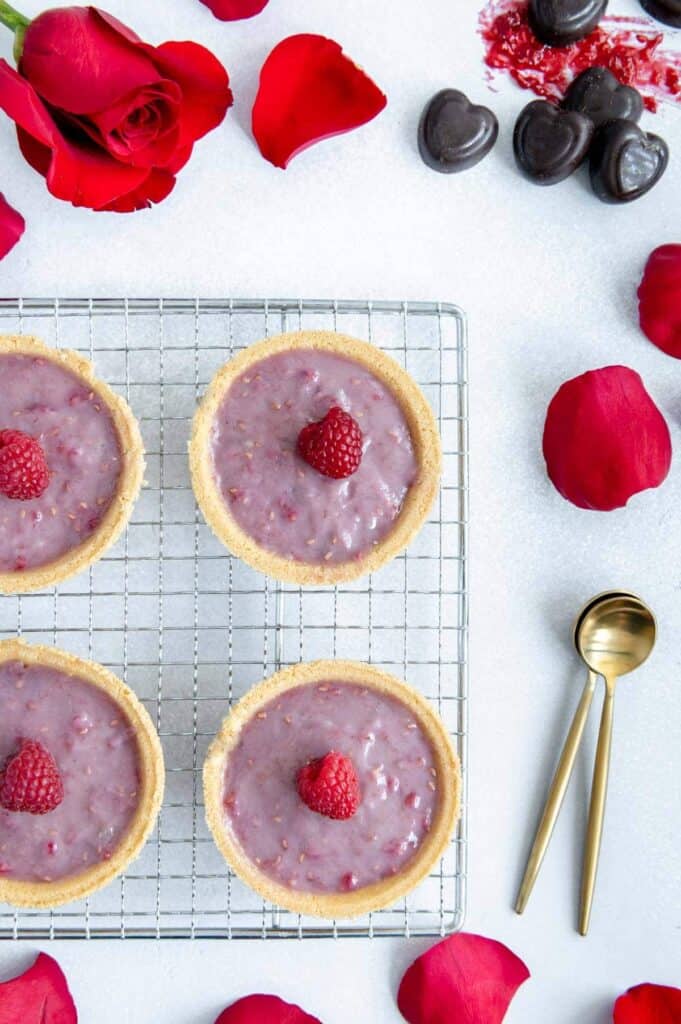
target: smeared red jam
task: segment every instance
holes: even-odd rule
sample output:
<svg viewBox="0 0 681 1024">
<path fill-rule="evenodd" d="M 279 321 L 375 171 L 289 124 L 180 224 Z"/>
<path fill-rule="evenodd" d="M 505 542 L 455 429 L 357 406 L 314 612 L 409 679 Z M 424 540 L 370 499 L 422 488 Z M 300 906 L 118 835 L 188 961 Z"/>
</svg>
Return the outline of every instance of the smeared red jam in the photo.
<svg viewBox="0 0 681 1024">
<path fill-rule="evenodd" d="M 681 103 L 681 53 L 664 49 L 665 34 L 646 18 L 605 17 L 597 29 L 581 41 L 565 48 L 551 48 L 540 43 L 528 25 L 526 0 L 490 0 L 480 14 L 479 25 L 485 48 L 485 62 L 490 69 L 506 71 L 521 87 L 550 100 L 561 100 L 568 85 L 579 73 L 592 66 L 605 66 L 624 84 L 633 86 L 639 90 L 649 111 L 656 112 L 661 101 Z"/>
</svg>

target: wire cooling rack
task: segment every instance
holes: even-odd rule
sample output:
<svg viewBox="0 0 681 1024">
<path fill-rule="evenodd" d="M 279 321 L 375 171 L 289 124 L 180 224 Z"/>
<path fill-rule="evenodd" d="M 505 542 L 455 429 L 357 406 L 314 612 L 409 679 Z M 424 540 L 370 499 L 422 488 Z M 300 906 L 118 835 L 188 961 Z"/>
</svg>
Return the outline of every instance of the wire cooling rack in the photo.
<svg viewBox="0 0 681 1024">
<path fill-rule="evenodd" d="M 430 303 L 256 300 L 4 300 L 0 300 L 0 333 L 32 333 L 55 345 L 77 349 L 94 360 L 98 374 L 127 397 L 140 422 L 147 450 L 147 481 L 125 536 L 98 564 L 57 590 L 0 599 L 0 635 L 53 644 L 106 665 L 126 680 L 146 704 L 161 734 L 168 772 L 165 801 L 156 831 L 126 875 L 87 900 L 53 911 L 16 911 L 0 904 L 0 937 L 17 939 L 122 937 L 215 938 L 440 935 L 462 927 L 466 898 L 466 798 L 459 828 L 441 864 L 419 888 L 397 906 L 349 923 L 306 919 L 264 903 L 228 871 L 212 841 L 204 821 L 201 772 L 205 750 L 231 704 L 258 681 L 283 665 L 319 658 L 339 657 L 370 661 L 408 680 L 435 704 L 452 735 L 467 777 L 467 405 L 465 317 L 456 306 Z M 230 556 L 214 538 L 197 509 L 188 476 L 187 439 L 196 402 L 216 369 L 238 350 L 267 335 L 302 328 L 333 329 L 371 341 L 395 356 L 415 376 L 439 418 L 444 448 L 444 482 L 431 518 L 407 552 L 368 579 L 336 587 L 300 588 L 275 583 Z"/>
</svg>

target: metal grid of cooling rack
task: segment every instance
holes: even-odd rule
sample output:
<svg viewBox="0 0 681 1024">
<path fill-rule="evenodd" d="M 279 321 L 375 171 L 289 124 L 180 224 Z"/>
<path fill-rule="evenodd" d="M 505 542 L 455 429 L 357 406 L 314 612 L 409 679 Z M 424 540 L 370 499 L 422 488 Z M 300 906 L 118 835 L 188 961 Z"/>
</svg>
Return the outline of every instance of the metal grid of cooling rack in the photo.
<svg viewBox="0 0 681 1024">
<path fill-rule="evenodd" d="M 204 824 L 200 773 L 205 750 L 233 700 L 282 665 L 335 656 L 371 661 L 404 678 L 432 700 L 447 724 L 467 775 L 467 390 L 465 317 L 455 305 L 427 303 L 257 300 L 4 300 L 0 300 L 0 333 L 32 333 L 55 345 L 73 348 L 93 358 L 98 374 L 128 398 L 140 421 L 147 450 L 147 482 L 124 538 L 89 572 L 49 592 L 0 599 L 0 634 L 53 644 L 105 664 L 127 681 L 148 707 L 162 737 L 168 774 L 165 801 L 156 831 L 126 875 L 90 899 L 50 912 L 0 909 L 0 938 L 94 938 L 98 937 L 241 938 L 406 935 L 440 935 L 462 926 L 466 899 L 466 798 L 459 828 L 438 869 L 400 905 L 349 923 L 310 920 L 265 904 L 226 869 Z M 197 511 L 189 481 L 186 451 L 190 422 L 199 396 L 216 369 L 236 351 L 265 336 L 302 327 L 334 329 L 374 342 L 397 358 L 418 381 L 439 418 L 445 452 L 443 486 L 431 518 L 407 552 L 367 580 L 332 588 L 302 588 L 276 584 L 222 550 Z"/>
</svg>

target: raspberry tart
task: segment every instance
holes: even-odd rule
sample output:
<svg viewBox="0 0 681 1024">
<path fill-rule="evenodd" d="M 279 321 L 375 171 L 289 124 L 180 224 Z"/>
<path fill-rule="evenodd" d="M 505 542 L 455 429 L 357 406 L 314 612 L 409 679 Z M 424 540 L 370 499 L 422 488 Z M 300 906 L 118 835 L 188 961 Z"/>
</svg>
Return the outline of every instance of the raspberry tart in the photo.
<svg viewBox="0 0 681 1024">
<path fill-rule="evenodd" d="M 190 446 L 190 461 L 194 491 L 205 518 L 219 539 L 235 554 L 256 569 L 282 581 L 300 584 L 329 584 L 355 579 L 378 569 L 406 547 L 427 518 L 438 489 L 441 466 L 441 449 L 436 420 L 421 390 L 397 362 L 372 345 L 337 333 L 302 331 L 259 342 L 236 356 L 216 374 L 195 416 Z"/>
<path fill-rule="evenodd" d="M 251 690 L 229 714 L 208 752 L 204 768 L 204 790 L 207 820 L 219 850 L 238 876 L 265 899 L 295 912 L 322 917 L 350 918 L 396 903 L 427 875 L 444 852 L 459 816 L 461 787 L 459 763 L 443 724 L 424 698 L 406 684 L 370 665 L 347 661 L 320 661 L 285 669 Z"/>
<path fill-rule="evenodd" d="M 138 425 L 128 405 L 105 384 L 95 378 L 92 364 L 74 352 L 51 349 L 35 338 L 24 336 L 0 336 L 0 373 L 3 385 L 0 391 L 0 593 L 28 592 L 57 584 L 90 566 L 113 544 L 126 525 L 143 481 L 144 453 Z"/>
<path fill-rule="evenodd" d="M 16 640 L 0 641 L 0 901 L 17 906 L 51 908 L 82 898 L 98 890 L 119 875 L 140 852 L 154 826 L 163 795 L 164 771 L 160 742 L 149 715 L 131 690 L 108 670 L 61 651 Z"/>
</svg>

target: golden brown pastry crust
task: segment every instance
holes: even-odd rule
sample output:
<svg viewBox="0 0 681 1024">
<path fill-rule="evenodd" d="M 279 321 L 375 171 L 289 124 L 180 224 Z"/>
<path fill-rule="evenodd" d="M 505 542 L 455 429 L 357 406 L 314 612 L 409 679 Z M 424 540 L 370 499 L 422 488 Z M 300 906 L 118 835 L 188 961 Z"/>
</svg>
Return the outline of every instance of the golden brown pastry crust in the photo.
<svg viewBox="0 0 681 1024">
<path fill-rule="evenodd" d="M 54 586 L 84 570 L 99 559 L 116 541 L 127 524 L 142 485 L 145 467 L 143 442 L 136 419 L 125 400 L 114 393 L 108 385 L 96 377 L 93 365 L 79 354 L 69 350 L 52 349 L 35 337 L 20 335 L 0 335 L 0 357 L 4 354 L 26 355 L 49 360 L 74 374 L 101 397 L 111 415 L 118 434 L 121 450 L 121 469 L 116 492 L 99 526 L 89 538 L 54 561 L 43 566 L 16 572 L 0 572 L 0 593 L 10 594 L 27 592 Z"/>
<path fill-rule="evenodd" d="M 443 854 L 449 842 L 460 813 L 461 793 L 461 777 L 459 761 L 442 721 L 425 699 L 411 687 L 385 672 L 367 664 L 341 660 L 329 660 L 297 665 L 284 669 L 256 686 L 232 709 L 207 753 L 203 772 L 206 818 L 217 846 L 238 877 L 266 900 L 296 913 L 326 918 L 351 918 L 395 904 L 425 878 Z M 323 894 L 296 891 L 281 885 L 262 872 L 244 853 L 225 820 L 223 805 L 225 759 L 238 743 L 241 730 L 260 709 L 288 689 L 316 681 L 335 681 L 359 684 L 394 697 L 411 709 L 431 743 L 440 785 L 440 803 L 430 831 L 410 862 L 397 875 L 352 892 Z"/>
<path fill-rule="evenodd" d="M 407 547 L 426 520 L 438 491 L 442 460 L 439 433 L 434 415 L 420 388 L 398 363 L 375 346 L 348 336 L 328 331 L 302 331 L 281 335 L 256 343 L 237 355 L 221 368 L 213 379 L 195 415 L 189 447 L 190 466 L 195 496 L 207 522 L 218 538 L 237 556 L 257 570 L 281 581 L 303 585 L 334 584 L 359 578 L 380 568 Z M 419 468 L 419 478 L 409 490 L 400 513 L 389 533 L 362 558 L 334 564 L 310 564 L 288 559 L 261 546 L 236 523 L 215 482 L 210 448 L 212 426 L 223 398 L 234 381 L 250 366 L 277 353 L 302 348 L 329 351 L 353 360 L 365 367 L 395 395 L 406 418 Z"/>
<path fill-rule="evenodd" d="M 124 711 L 136 734 L 139 749 L 140 779 L 139 804 L 127 834 L 110 858 L 77 874 L 52 882 L 21 881 L 0 877 L 0 901 L 16 906 L 42 909 L 56 907 L 88 896 L 105 886 L 122 873 L 139 854 L 155 825 L 163 797 L 165 777 L 163 755 L 159 737 L 148 713 L 136 696 L 118 677 L 100 665 L 77 657 L 61 650 L 41 645 L 34 645 L 18 639 L 0 641 L 0 662 L 15 661 L 45 665 L 81 679 L 102 690 Z"/>
</svg>

